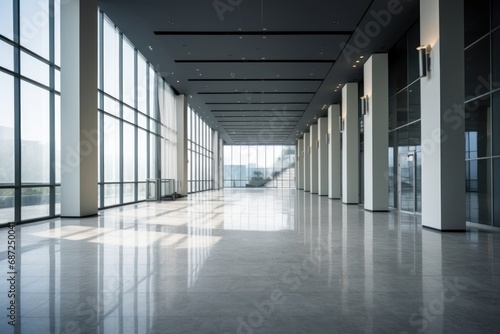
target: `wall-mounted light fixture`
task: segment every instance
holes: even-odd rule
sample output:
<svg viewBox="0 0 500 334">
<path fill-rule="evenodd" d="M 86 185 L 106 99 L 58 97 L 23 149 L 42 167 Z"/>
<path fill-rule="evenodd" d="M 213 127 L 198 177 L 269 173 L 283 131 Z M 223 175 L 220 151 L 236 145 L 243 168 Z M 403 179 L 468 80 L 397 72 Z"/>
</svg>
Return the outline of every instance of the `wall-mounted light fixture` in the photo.
<svg viewBox="0 0 500 334">
<path fill-rule="evenodd" d="M 311 147 L 312 146 L 308 145 L 308 154 L 312 153 L 311 152 Z"/>
<path fill-rule="evenodd" d="M 361 103 L 361 111 L 362 115 L 366 115 L 369 111 L 369 96 L 367 95 L 360 97 Z"/>
<path fill-rule="evenodd" d="M 341 116 L 339 118 L 339 131 L 342 132 L 344 131 L 344 122 Z"/>
<path fill-rule="evenodd" d="M 320 143 L 318 139 L 316 142 L 316 148 L 318 148 L 319 150 Z"/>
<path fill-rule="evenodd" d="M 429 45 L 422 45 L 416 48 L 419 54 L 419 74 L 420 78 L 426 77 L 428 72 L 430 72 L 431 68 L 431 64 L 430 53 L 431 49 Z"/>
<path fill-rule="evenodd" d="M 329 145 L 330 143 L 330 135 L 328 132 L 326 135 L 326 145 Z"/>
</svg>

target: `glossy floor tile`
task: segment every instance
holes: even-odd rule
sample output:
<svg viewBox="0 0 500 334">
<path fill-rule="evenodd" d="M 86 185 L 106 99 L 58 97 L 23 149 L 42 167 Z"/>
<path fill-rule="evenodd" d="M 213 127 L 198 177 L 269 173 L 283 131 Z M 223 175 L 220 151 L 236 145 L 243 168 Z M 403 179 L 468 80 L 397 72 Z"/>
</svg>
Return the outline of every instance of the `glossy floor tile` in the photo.
<svg viewBox="0 0 500 334">
<path fill-rule="evenodd" d="M 365 212 L 360 206 L 347 206 L 327 198 L 289 189 L 228 189 L 191 195 L 178 201 L 149 202 L 101 211 L 98 217 L 82 219 L 59 219 L 16 226 L 16 328 L 7 325 L 9 301 L 7 228 L 0 229 L 0 308 L 1 312 L 0 333 L 288 333 L 499 333 L 500 322 L 500 233 L 470 227 L 466 233 L 443 233 L 421 228 L 420 217 L 396 212 L 382 213 Z"/>
</svg>

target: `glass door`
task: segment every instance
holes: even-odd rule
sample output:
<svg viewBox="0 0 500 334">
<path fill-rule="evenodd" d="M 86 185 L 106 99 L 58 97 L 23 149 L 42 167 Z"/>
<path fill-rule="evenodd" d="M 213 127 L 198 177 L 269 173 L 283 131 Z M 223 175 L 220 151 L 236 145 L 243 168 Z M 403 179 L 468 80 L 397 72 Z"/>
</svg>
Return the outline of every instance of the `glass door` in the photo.
<svg viewBox="0 0 500 334">
<path fill-rule="evenodd" d="M 398 195 L 399 210 L 402 211 L 414 213 L 416 210 L 416 166 L 415 151 L 412 151 L 399 155 L 398 160 Z"/>
</svg>

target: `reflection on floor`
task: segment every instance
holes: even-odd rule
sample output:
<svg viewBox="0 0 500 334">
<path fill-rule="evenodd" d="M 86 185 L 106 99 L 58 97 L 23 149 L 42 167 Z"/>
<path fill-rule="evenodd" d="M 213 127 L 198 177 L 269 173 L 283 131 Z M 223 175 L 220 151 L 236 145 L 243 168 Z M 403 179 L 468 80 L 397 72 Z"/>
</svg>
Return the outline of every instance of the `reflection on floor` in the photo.
<svg viewBox="0 0 500 334">
<path fill-rule="evenodd" d="M 356 206 L 346 206 L 337 201 L 290 189 L 230 189 L 191 195 L 186 199 L 156 203 L 145 203 L 102 211 L 98 217 L 83 219 L 60 219 L 18 226 L 16 230 L 17 254 L 17 331 L 7 324 L 8 286 L 5 276 L 7 272 L 7 229 L 1 229 L 0 284 L 1 333 L 364 333 L 497 333 L 500 326 L 500 234 L 471 230 L 466 233 L 441 233 L 421 228 L 420 217 L 396 213 L 369 213 Z"/>
</svg>

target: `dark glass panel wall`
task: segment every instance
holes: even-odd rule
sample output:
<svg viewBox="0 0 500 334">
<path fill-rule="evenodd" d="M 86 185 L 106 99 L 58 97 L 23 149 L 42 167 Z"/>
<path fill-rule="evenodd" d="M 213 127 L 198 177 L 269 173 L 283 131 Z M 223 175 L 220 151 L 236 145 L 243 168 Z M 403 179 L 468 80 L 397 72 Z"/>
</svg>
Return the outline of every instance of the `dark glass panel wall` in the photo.
<svg viewBox="0 0 500 334">
<path fill-rule="evenodd" d="M 500 83 L 500 54 L 499 1 L 477 1 L 465 0 L 465 7 L 465 108 L 466 172 L 466 209 L 468 221 L 489 225 L 500 226 L 500 169 L 499 165 L 500 151 Z"/>
<path fill-rule="evenodd" d="M 420 121 L 421 117 L 420 100 L 420 85 L 418 63 L 418 54 L 415 49 L 420 45 L 419 22 L 416 22 L 389 52 L 389 135 L 389 205 L 400 209 L 399 198 L 399 189 L 404 187 L 406 201 L 412 201 L 411 205 L 405 206 L 416 212 L 421 212 L 421 144 Z M 401 171 L 406 176 L 410 175 L 411 179 L 399 177 L 398 165 L 400 161 L 405 168 Z"/>
</svg>

